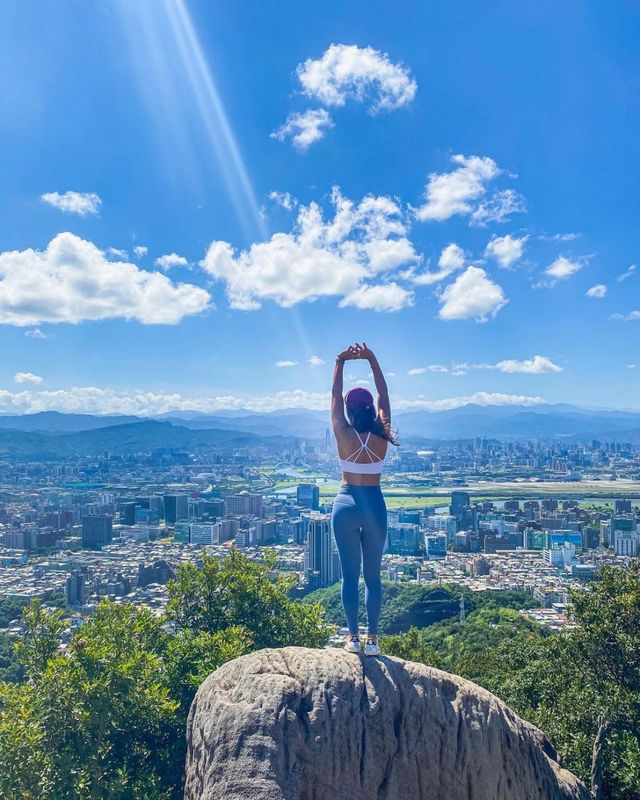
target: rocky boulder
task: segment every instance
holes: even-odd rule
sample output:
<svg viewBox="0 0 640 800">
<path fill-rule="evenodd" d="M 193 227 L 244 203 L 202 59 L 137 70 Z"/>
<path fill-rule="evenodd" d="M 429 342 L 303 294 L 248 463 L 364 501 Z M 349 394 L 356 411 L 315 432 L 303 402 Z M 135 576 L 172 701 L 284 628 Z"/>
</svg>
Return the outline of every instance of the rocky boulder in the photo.
<svg viewBox="0 0 640 800">
<path fill-rule="evenodd" d="M 319 650 L 290 647 L 258 651 L 225 664 L 206 679 L 195 697 L 188 720 L 185 800 L 441 800 L 589 800 L 589 792 L 573 775 L 559 766 L 554 750 L 541 731 L 520 719 L 512 710 L 489 692 L 464 679 L 423 665 L 390 657 L 374 658 L 347 654 L 339 649 Z"/>
</svg>

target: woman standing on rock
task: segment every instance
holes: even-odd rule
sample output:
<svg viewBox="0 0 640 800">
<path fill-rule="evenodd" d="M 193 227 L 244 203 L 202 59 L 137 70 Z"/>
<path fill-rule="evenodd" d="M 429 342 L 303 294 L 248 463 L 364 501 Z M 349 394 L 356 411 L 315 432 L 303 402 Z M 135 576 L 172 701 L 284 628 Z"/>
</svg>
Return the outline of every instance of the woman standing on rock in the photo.
<svg viewBox="0 0 640 800">
<path fill-rule="evenodd" d="M 334 502 L 332 514 L 332 527 L 339 553 L 342 571 L 342 599 L 349 632 L 344 647 L 348 652 L 359 653 L 361 649 L 358 621 L 359 594 L 358 589 L 361 559 L 365 586 L 365 602 L 368 630 L 364 651 L 366 655 L 380 655 L 377 628 L 381 608 L 382 592 L 380 570 L 387 532 L 387 510 L 380 486 L 380 477 L 389 442 L 397 444 L 390 427 L 390 402 L 385 378 L 373 352 L 364 344 L 354 344 L 337 356 L 333 379 L 332 398 L 332 423 L 343 473 L 342 483 Z M 376 408 L 372 394 L 362 387 L 353 388 L 343 397 L 343 369 L 345 360 L 365 359 L 370 363 L 378 395 Z"/>
</svg>

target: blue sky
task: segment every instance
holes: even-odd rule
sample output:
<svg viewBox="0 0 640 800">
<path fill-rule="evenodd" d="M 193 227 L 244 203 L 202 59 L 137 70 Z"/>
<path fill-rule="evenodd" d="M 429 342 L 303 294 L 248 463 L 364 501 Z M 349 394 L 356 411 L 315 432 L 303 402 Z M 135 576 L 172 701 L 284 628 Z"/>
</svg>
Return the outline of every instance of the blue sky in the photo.
<svg viewBox="0 0 640 800">
<path fill-rule="evenodd" d="M 380 354 L 398 408 L 449 408 L 472 401 L 484 403 L 567 402 L 591 406 L 640 408 L 640 283 L 638 166 L 640 14 L 633 3 L 491 3 L 479 15 L 475 2 L 272 3 L 159 0 L 48 3 L 6 0 L 0 34 L 0 349 L 0 412 L 57 410 L 152 413 L 178 408 L 325 406 L 334 354 L 354 340 L 364 340 Z M 354 366 L 348 380 L 367 379 L 364 365 Z"/>
</svg>

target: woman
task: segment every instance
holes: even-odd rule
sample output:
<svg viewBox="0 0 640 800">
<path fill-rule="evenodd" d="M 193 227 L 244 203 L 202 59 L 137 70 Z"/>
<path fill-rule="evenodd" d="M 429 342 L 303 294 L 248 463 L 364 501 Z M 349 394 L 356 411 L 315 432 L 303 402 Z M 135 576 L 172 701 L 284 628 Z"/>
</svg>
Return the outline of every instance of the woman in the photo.
<svg viewBox="0 0 640 800">
<path fill-rule="evenodd" d="M 381 605 L 381 588 L 380 567 L 387 534 L 387 515 L 385 502 L 380 487 L 380 477 L 388 443 L 397 444 L 390 428 L 390 401 L 384 376 L 373 352 L 364 344 L 354 344 L 336 357 L 332 393 L 332 422 L 343 473 L 342 484 L 334 502 L 332 514 L 332 526 L 342 566 L 342 599 L 349 632 L 344 647 L 347 652 L 359 653 L 361 649 L 358 621 L 359 596 L 358 591 L 361 557 L 365 586 L 365 602 L 368 630 L 364 651 L 366 655 L 380 655 L 377 628 Z M 352 388 L 343 399 L 343 369 L 345 360 L 366 359 L 370 363 L 378 395 L 376 411 L 373 398 L 369 391 L 361 387 Z"/>
</svg>

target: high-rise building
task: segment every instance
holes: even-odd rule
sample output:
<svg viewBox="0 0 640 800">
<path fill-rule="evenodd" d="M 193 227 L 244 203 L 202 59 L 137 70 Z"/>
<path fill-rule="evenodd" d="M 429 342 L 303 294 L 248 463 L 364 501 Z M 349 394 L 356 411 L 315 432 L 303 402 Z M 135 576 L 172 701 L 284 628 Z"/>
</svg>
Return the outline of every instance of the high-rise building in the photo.
<svg viewBox="0 0 640 800">
<path fill-rule="evenodd" d="M 198 524 L 192 523 L 190 526 L 190 541 L 192 544 L 205 545 L 209 545 L 218 544 L 219 542 L 215 523 L 204 523 Z"/>
<path fill-rule="evenodd" d="M 632 514 L 632 503 L 631 499 L 615 499 L 614 511 L 615 515 Z"/>
<path fill-rule="evenodd" d="M 461 516 L 466 508 L 470 506 L 470 496 L 468 492 L 460 491 L 452 491 L 451 496 L 450 514 L 453 516 Z"/>
<path fill-rule="evenodd" d="M 631 531 L 614 530 L 614 546 L 616 556 L 623 556 L 633 558 L 640 554 L 640 535 L 637 530 Z"/>
<path fill-rule="evenodd" d="M 66 580 L 65 587 L 65 601 L 67 606 L 72 606 L 83 605 L 86 599 L 85 578 L 86 576 L 81 572 L 77 570 L 73 570 Z"/>
<path fill-rule="evenodd" d="M 225 498 L 225 516 L 234 515 L 247 515 L 261 517 L 262 515 L 263 498 L 261 494 L 257 494 L 243 491 L 236 494 L 227 495 Z"/>
<path fill-rule="evenodd" d="M 120 514 L 120 522 L 124 525 L 134 525 L 136 520 L 135 518 L 137 505 L 135 501 L 122 503 L 119 508 Z"/>
<path fill-rule="evenodd" d="M 112 541 L 112 517 L 107 515 L 91 515 L 82 517 L 82 546 L 86 548 L 94 549 L 98 549 Z"/>
<path fill-rule="evenodd" d="M 388 526 L 388 552 L 403 555 L 418 555 L 422 538 L 418 525 L 405 522 L 392 524 Z"/>
<path fill-rule="evenodd" d="M 341 578 L 339 556 L 331 528 L 331 516 L 327 514 L 310 516 L 307 534 L 307 540 L 305 546 L 305 572 L 310 573 L 318 572 L 320 585 L 325 587 L 331 585 Z"/>
<path fill-rule="evenodd" d="M 181 520 L 186 520 L 188 517 L 188 512 L 189 496 L 186 494 L 166 494 L 163 499 L 164 511 L 164 519 L 166 524 L 172 525 Z"/>
<path fill-rule="evenodd" d="M 437 559 L 446 557 L 447 553 L 447 534 L 431 534 L 426 536 L 425 537 L 426 553 L 428 559 Z"/>
<path fill-rule="evenodd" d="M 319 501 L 320 495 L 318 486 L 314 484 L 299 484 L 297 488 L 297 504 L 315 511 L 319 510 Z"/>
</svg>

